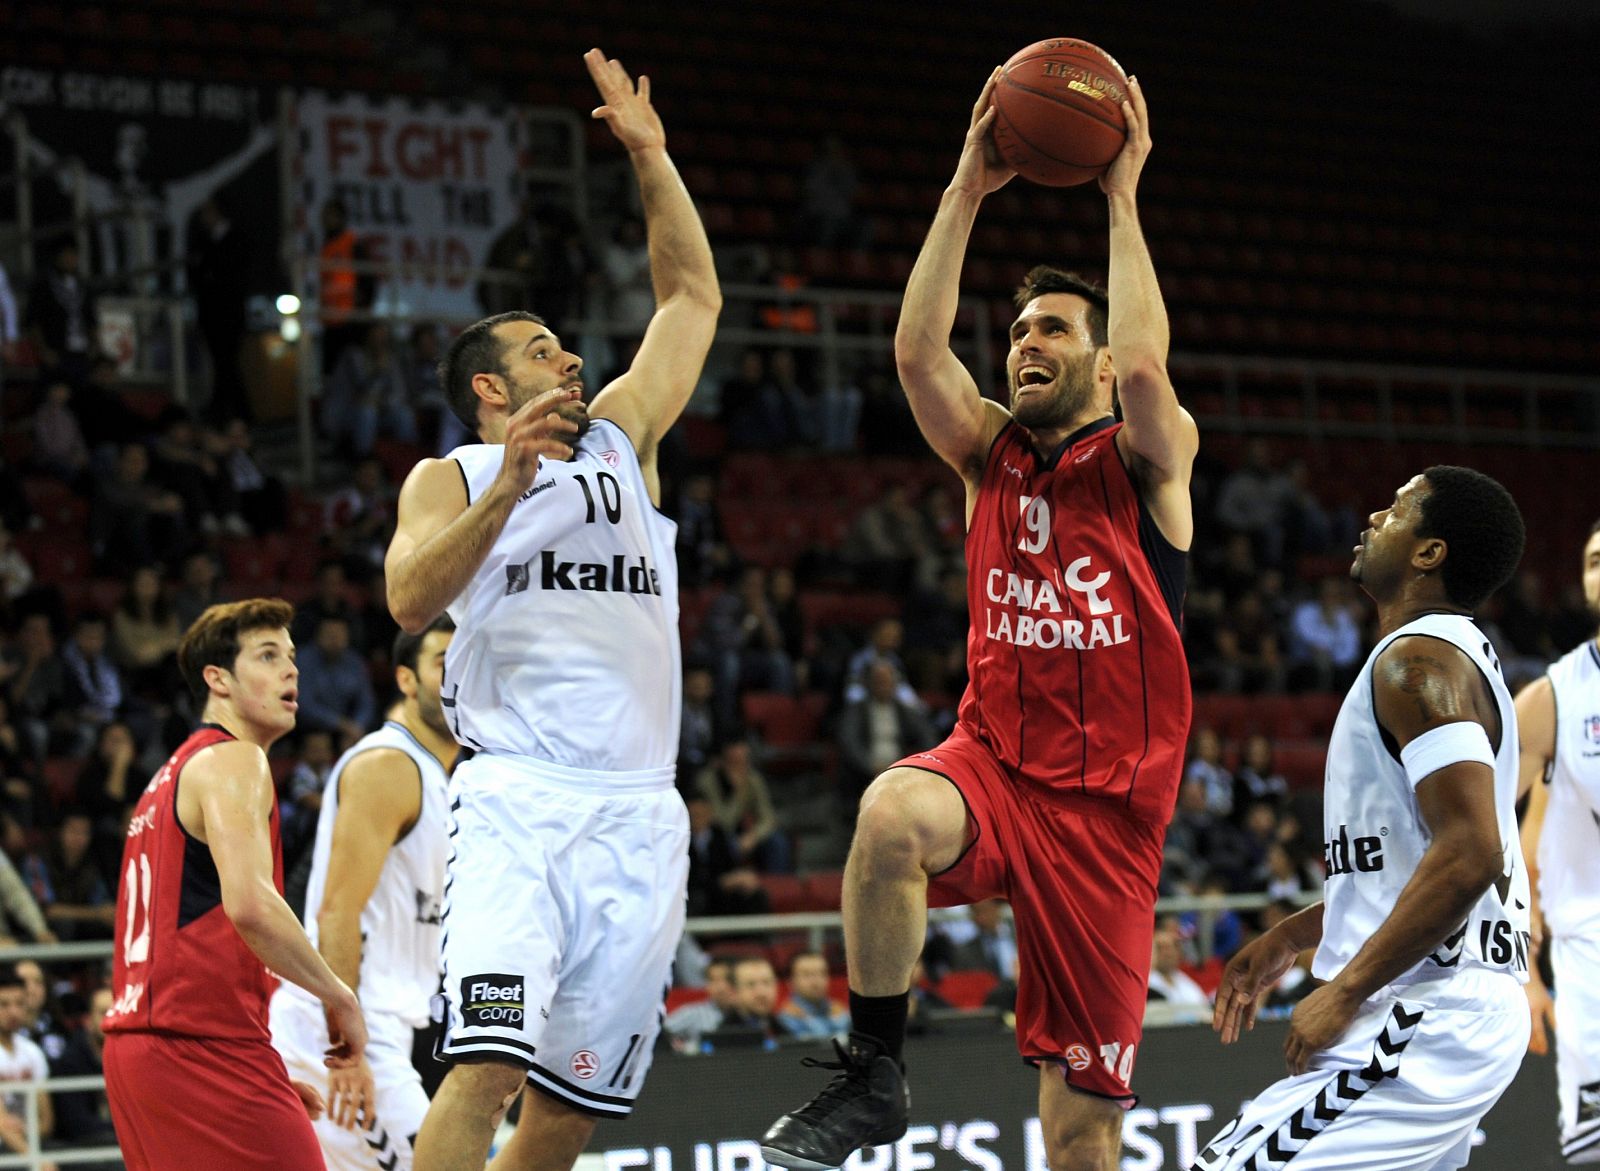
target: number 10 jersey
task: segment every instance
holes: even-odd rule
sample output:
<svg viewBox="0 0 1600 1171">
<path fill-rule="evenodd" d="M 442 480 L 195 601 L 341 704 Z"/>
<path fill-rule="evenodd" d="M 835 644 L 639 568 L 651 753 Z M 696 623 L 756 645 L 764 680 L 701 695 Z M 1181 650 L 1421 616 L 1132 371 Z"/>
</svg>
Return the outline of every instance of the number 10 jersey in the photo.
<svg viewBox="0 0 1600 1171">
<path fill-rule="evenodd" d="M 475 751 L 520 755 L 597 774 L 667 769 L 676 763 L 682 690 L 674 523 L 654 507 L 632 442 L 614 422 L 596 418 L 570 462 L 542 460 L 533 483 L 518 501 L 480 569 L 448 610 L 458 629 L 447 654 L 442 703 L 457 740 Z M 451 452 L 465 479 L 469 503 L 481 499 L 501 469 L 502 445 L 468 445 Z"/>
<path fill-rule="evenodd" d="M 196 730 L 162 766 L 140 797 L 128 828 L 119 886 L 113 953 L 113 1005 L 103 1021 L 106 1032 L 154 1031 L 193 1037 L 269 1040 L 268 1004 L 274 981 L 267 968 L 242 940 L 223 909 L 218 872 L 208 846 L 188 833 L 177 818 L 176 801 L 184 767 L 199 751 L 234 738 L 222 728 L 207 724 Z M 274 887 L 283 890 L 278 805 L 273 801 L 269 815 Z"/>
</svg>

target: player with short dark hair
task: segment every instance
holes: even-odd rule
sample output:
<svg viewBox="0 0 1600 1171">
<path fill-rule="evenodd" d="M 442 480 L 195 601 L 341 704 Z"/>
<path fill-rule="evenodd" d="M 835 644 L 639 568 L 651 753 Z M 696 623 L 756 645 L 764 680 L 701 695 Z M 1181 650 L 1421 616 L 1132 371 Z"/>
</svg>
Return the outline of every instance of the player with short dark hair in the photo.
<svg viewBox="0 0 1600 1171">
<path fill-rule="evenodd" d="M 1511 578 L 1525 544 L 1521 515 L 1504 487 L 1470 468 L 1433 467 L 1401 487 L 1390 506 L 1371 515 L 1350 572 L 1378 606 L 1380 640 L 1344 700 L 1328 747 L 1324 801 L 1325 900 L 1277 924 L 1230 959 L 1217 992 L 1213 1023 L 1227 1045 L 1252 1026 L 1258 1006 L 1304 950 L 1317 948 L 1311 973 L 1322 982 L 1295 1008 L 1285 1050 L 1290 1075 L 1253 1099 L 1210 1143 L 1193 1165 L 1202 1171 L 1236 1171 L 1292 1165 L 1295 1171 L 1442 1171 L 1466 1164 L 1477 1125 L 1516 1074 L 1529 1039 L 1529 1013 L 1520 984 L 1527 980 L 1530 891 L 1515 822 L 1519 742 L 1514 705 L 1489 638 L 1471 621 L 1470 609 Z"/>
<path fill-rule="evenodd" d="M 691 199 L 671 161 L 646 77 L 634 83 L 619 63 L 594 50 L 584 58 L 604 104 L 595 111 L 627 149 L 640 187 L 657 306 L 630 367 L 584 407 L 580 359 L 533 313 L 500 314 L 470 327 L 445 358 L 444 382 L 454 410 L 480 440 L 414 468 L 401 491 L 397 529 L 386 560 L 389 608 L 403 629 L 418 630 L 447 609 L 459 627 L 447 658 L 446 712 L 456 739 L 473 753 L 452 775 L 453 847 L 443 910 L 446 1020 L 439 1053 L 452 1064 L 416 1141 L 418 1171 L 480 1170 L 499 1120 L 526 1085 L 518 1128 L 496 1159 L 496 1167 L 557 1169 L 578 1159 L 598 1119 L 627 1117 L 643 1085 L 660 1025 L 660 1001 L 684 922 L 688 856 L 688 815 L 675 787 L 682 681 L 674 527 L 659 511 L 658 448 L 699 380 L 722 303 L 711 248 Z"/>
<path fill-rule="evenodd" d="M 1523 689 L 1515 699 L 1521 743 L 1520 793 L 1529 797 L 1520 836 L 1533 890 L 1528 996 L 1532 1020 L 1530 1052 L 1546 1054 L 1553 1036 L 1556 1047 L 1561 1155 L 1571 1163 L 1600 1162 L 1600 983 L 1600 878 L 1593 859 L 1600 840 L 1600 682 L 1600 635 L 1599 631 L 1549 666 L 1546 674 Z M 1580 556 L 1582 589 L 1591 620 L 1600 623 L 1600 523 L 1590 528 Z M 1540 974 L 1539 956 L 1547 950 L 1559 996 L 1553 999 Z"/>
<path fill-rule="evenodd" d="M 282 600 L 257 598 L 207 608 L 185 634 L 177 653 L 184 677 L 203 703 L 202 726 L 181 745 L 147 787 L 134 809 L 125 845 L 114 935 L 112 1008 L 106 1017 L 105 1073 L 113 1120 L 129 1171 L 159 1171 L 179 1167 L 307 1171 L 324 1166 L 307 1114 L 322 1111 L 320 1096 L 308 1086 L 292 1083 L 271 1044 L 267 1006 L 275 976 L 300 986 L 322 1003 L 332 1039 L 324 1061 L 332 1068 L 360 1066 L 368 1037 L 356 996 L 319 956 L 282 896 L 279 812 L 265 750 L 294 728 L 299 683 L 291 637 L 292 606 Z"/>
<path fill-rule="evenodd" d="M 1188 487 L 1199 435 L 1166 374 L 1169 323 L 1137 215 L 1136 186 L 1150 147 L 1147 110 L 1138 84 L 1130 82 L 1127 144 L 1100 180 L 1110 212 L 1108 289 L 1048 265 L 1033 268 L 1020 292 L 1007 361 L 1009 407 L 987 400 L 951 348 L 963 255 L 982 199 L 1012 178 L 990 140 L 996 70 L 974 108 L 963 152 L 908 284 L 895 340 L 897 366 L 921 432 L 966 486 L 970 682 L 951 738 L 884 771 L 865 793 L 846 870 L 844 905 L 852 1030 L 835 1078 L 813 1101 L 776 1122 L 762 1142 L 768 1162 L 804 1170 L 838 1166 L 858 1147 L 896 1141 L 907 1127 L 907 1094 L 901 1060 L 912 974 L 924 941 L 927 907 L 1008 898 L 1018 923 L 1017 1041 L 1024 1060 L 1040 1069 L 1040 1118 L 1051 1168 L 1112 1168 L 1116 1162 L 1143 1017 L 1165 828 L 1175 804 L 1192 704 L 1179 624 L 1193 520 Z"/>
</svg>

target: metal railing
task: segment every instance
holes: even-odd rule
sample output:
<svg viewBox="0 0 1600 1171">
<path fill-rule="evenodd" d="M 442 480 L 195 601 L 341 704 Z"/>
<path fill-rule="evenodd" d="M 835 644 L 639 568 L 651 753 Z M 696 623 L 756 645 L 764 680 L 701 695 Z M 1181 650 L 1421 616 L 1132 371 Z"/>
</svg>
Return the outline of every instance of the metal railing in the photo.
<svg viewBox="0 0 1600 1171">
<path fill-rule="evenodd" d="M 6 1091 L 26 1094 L 25 1121 L 28 1140 L 28 1152 L 0 1155 L 0 1168 L 40 1168 L 51 1163 L 62 1166 L 121 1160 L 117 1147 L 41 1149 L 38 1097 L 39 1093 L 105 1091 L 105 1078 L 97 1076 L 52 1078 L 39 1082 L 8 1082 Z M 829 934 L 843 932 L 841 912 L 803 912 L 799 913 L 690 918 L 685 932 L 692 936 L 719 937 L 805 932 L 811 947 L 822 948 Z M 1207 959 L 1214 920 L 1225 910 L 1259 910 L 1275 901 L 1268 895 L 1255 893 L 1217 896 L 1179 896 L 1158 900 L 1155 909 L 1156 915 L 1198 913 L 1200 918 L 1196 939 L 1205 943 Z M 19 944 L 0 947 L 0 964 L 32 959 L 43 964 L 111 958 L 114 944 L 110 941 L 85 941 L 51 944 Z M 1152 1025 L 1191 1023 L 1195 1013 L 1158 1011 L 1146 1022 Z M 959 921 L 965 917 L 962 908 L 936 908 L 927 912 L 931 924 Z M 1306 906 L 1320 899 L 1320 892 L 1306 892 L 1293 901 Z"/>
</svg>

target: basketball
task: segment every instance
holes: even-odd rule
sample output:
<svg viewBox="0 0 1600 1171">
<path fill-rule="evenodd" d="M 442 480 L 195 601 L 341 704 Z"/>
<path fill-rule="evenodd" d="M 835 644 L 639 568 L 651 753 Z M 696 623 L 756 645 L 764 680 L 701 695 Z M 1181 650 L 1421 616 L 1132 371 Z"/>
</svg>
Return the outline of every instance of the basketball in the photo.
<svg viewBox="0 0 1600 1171">
<path fill-rule="evenodd" d="M 1074 186 L 1098 177 L 1115 158 L 1125 144 L 1127 129 L 1121 106 L 1128 97 L 1127 77 L 1114 59 L 1094 44 L 1071 38 L 1054 38 L 1031 44 L 1006 61 L 992 97 L 997 112 L 992 129 L 994 143 L 1003 160 L 1027 180 L 1046 186 Z"/>
</svg>

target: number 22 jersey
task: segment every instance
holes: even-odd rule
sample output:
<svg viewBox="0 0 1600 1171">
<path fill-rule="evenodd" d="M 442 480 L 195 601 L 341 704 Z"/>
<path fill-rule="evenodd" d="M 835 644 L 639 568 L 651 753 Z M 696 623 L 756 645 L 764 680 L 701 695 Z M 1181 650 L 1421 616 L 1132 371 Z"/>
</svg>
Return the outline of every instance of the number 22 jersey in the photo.
<svg viewBox="0 0 1600 1171">
<path fill-rule="evenodd" d="M 206 725 L 196 730 L 170 757 L 143 792 L 129 825 L 122 865 L 115 922 L 112 989 L 115 1000 L 103 1023 L 107 1032 L 152 1031 L 196 1037 L 269 1040 L 268 1003 L 274 981 L 267 968 L 241 938 L 223 909 L 219 877 L 209 846 L 189 834 L 177 818 L 176 801 L 185 766 L 200 751 L 235 738 L 221 727 Z M 282 874 L 278 806 L 274 800 L 269 816 L 274 886 L 282 892 Z"/>
</svg>

